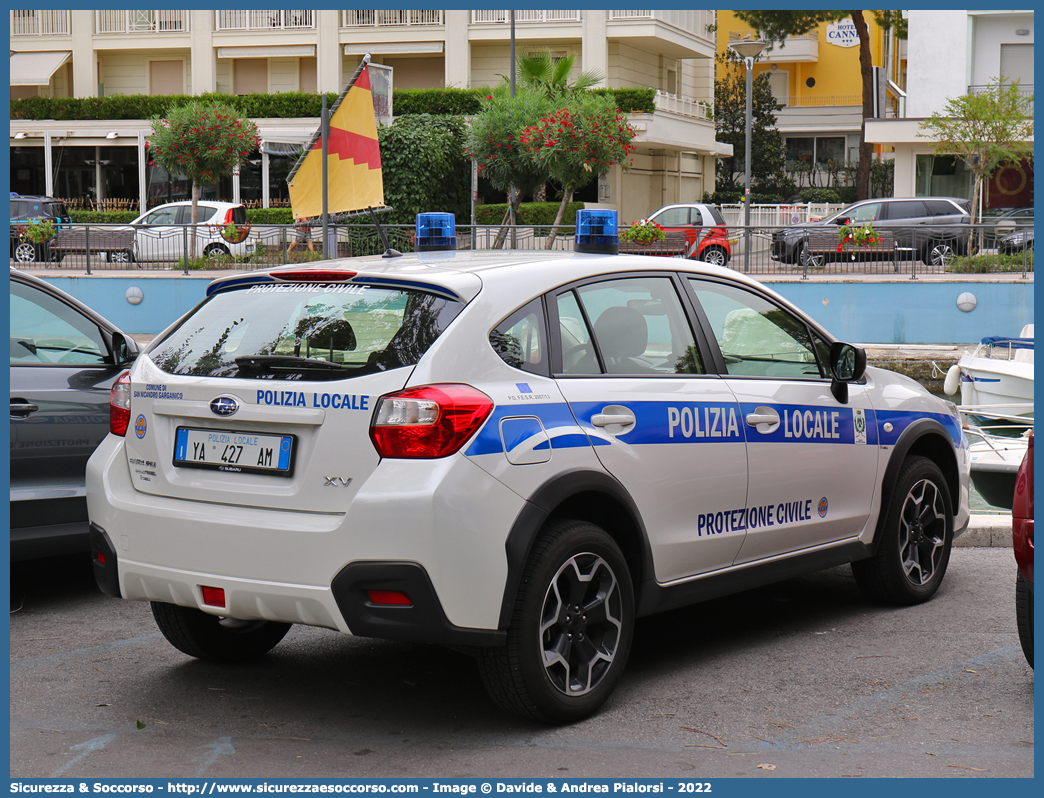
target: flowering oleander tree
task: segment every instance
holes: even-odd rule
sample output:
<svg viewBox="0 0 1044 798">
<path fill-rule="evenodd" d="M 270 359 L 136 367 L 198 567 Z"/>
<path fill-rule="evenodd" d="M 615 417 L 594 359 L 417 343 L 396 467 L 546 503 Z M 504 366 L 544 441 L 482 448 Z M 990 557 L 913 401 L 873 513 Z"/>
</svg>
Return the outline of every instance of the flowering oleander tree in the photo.
<svg viewBox="0 0 1044 798">
<path fill-rule="evenodd" d="M 520 137 L 521 145 L 535 163 L 544 166 L 552 179 L 562 186 L 563 196 L 554 224 L 547 238 L 546 248 L 551 249 L 568 205 L 575 191 L 608 172 L 613 165 L 625 162 L 635 149 L 633 142 L 637 132 L 615 105 L 614 99 L 603 95 L 575 95 L 563 106 L 524 130 Z"/>
<path fill-rule="evenodd" d="M 551 100 L 537 92 L 519 86 L 514 97 L 502 87 L 497 87 L 482 102 L 482 110 L 472 118 L 469 129 L 466 154 L 476 160 L 479 175 L 487 179 L 495 189 L 509 193 L 509 206 L 493 248 L 501 248 L 507 235 L 507 224 L 513 212 L 517 212 L 523 196 L 532 192 L 548 180 L 549 172 L 545 165 L 533 159 L 528 151 L 520 146 L 520 137 L 528 127 L 552 110 Z"/>
<path fill-rule="evenodd" d="M 157 117 L 151 118 L 152 133 L 147 142 L 152 160 L 172 174 L 182 173 L 192 181 L 191 198 L 191 224 L 196 225 L 198 221 L 198 201 L 201 186 L 210 184 L 231 173 L 245 162 L 250 153 L 260 147 L 257 126 L 227 105 L 194 101 L 170 110 L 166 118 Z"/>
</svg>

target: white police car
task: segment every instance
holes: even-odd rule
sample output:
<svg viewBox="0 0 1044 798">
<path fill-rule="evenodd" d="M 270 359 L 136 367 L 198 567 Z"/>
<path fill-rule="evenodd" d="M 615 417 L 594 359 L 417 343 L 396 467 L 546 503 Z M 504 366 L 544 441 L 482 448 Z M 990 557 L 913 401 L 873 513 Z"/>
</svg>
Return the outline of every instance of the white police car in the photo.
<svg viewBox="0 0 1044 798">
<path fill-rule="evenodd" d="M 866 366 L 864 352 L 834 339 L 785 300 L 737 272 L 687 260 L 583 253 L 455 251 L 344 260 L 231 275 L 210 284 L 207 300 L 156 338 L 112 391 L 112 431 L 88 464 L 88 497 L 96 578 L 105 593 L 150 602 L 161 632 L 182 652 L 207 660 L 242 660 L 266 653 L 298 622 L 363 636 L 474 647 L 488 691 L 501 706 L 538 721 L 567 722 L 592 714 L 610 695 L 625 665 L 637 617 L 850 561 L 858 584 L 874 598 L 898 605 L 930 599 L 944 577 L 953 538 L 968 525 L 968 456 L 957 411 L 906 377 Z M 583 218 L 577 245 L 582 250 L 592 218 Z M 593 248 L 611 250 L 615 235 L 598 238 Z"/>
</svg>

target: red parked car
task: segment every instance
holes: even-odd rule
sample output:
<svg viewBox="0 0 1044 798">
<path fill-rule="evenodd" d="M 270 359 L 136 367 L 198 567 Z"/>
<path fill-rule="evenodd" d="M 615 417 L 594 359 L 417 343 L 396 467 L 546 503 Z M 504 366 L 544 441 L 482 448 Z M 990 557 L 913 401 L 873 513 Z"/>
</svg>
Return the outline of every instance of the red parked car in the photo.
<svg viewBox="0 0 1044 798">
<path fill-rule="evenodd" d="M 1014 495 L 1012 516 L 1014 553 L 1018 566 L 1016 589 L 1016 610 L 1018 630 L 1024 653 L 1031 667 L 1033 666 L 1033 629 L 1034 551 L 1033 536 L 1034 512 L 1033 463 L 1033 432 L 1031 431 L 1026 454 L 1018 473 Z"/>
<path fill-rule="evenodd" d="M 661 208 L 648 217 L 668 231 L 685 231 L 687 243 L 690 249 L 696 244 L 691 258 L 716 265 L 726 265 L 731 257 L 731 247 L 729 241 L 729 231 L 719 209 L 713 205 L 697 203 L 693 204 L 672 204 Z"/>
</svg>

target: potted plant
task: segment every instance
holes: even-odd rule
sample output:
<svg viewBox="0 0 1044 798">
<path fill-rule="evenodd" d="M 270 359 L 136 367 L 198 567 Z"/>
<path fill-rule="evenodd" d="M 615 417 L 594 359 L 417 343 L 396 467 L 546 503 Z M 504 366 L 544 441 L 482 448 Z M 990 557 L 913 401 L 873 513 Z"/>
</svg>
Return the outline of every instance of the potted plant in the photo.
<svg viewBox="0 0 1044 798">
<path fill-rule="evenodd" d="M 629 228 L 621 234 L 621 239 L 626 242 L 647 245 L 662 240 L 666 237 L 666 233 L 663 227 L 656 222 L 646 219 L 642 219 L 632 223 Z"/>
<path fill-rule="evenodd" d="M 50 220 L 45 220 L 38 219 L 30 220 L 24 227 L 23 238 L 35 244 L 42 244 L 52 239 L 55 235 L 56 231 L 54 223 Z"/>
<path fill-rule="evenodd" d="M 236 244 L 240 243 L 247 238 L 251 230 L 252 225 L 248 222 L 238 226 L 230 222 L 221 229 L 220 234 L 223 239 L 229 243 Z"/>
</svg>

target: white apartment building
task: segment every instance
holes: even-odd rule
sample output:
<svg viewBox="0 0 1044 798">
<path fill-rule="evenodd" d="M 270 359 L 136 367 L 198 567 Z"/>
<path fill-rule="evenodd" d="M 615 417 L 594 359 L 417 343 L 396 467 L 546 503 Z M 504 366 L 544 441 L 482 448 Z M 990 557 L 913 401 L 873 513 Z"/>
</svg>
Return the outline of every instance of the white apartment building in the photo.
<svg viewBox="0 0 1044 798">
<path fill-rule="evenodd" d="M 367 51 L 374 63 L 392 67 L 395 88 L 485 87 L 497 84 L 509 73 L 511 37 L 509 10 L 457 10 L 145 11 L 107 10 L 11 11 L 11 96 L 92 97 L 125 94 L 340 92 Z M 648 86 L 657 90 L 655 113 L 630 115 L 639 134 L 630 172 L 617 167 L 598 184 L 598 202 L 619 210 L 623 219 L 639 218 L 670 202 L 699 201 L 705 191 L 713 191 L 716 157 L 731 154 L 731 148 L 715 141 L 712 115 L 716 11 L 699 10 L 515 10 L 514 35 L 517 52 L 549 49 L 556 54 L 577 53 L 577 69 L 600 72 L 609 88 Z M 145 120 L 56 121 L 11 119 L 12 190 L 61 196 L 85 192 L 94 198 L 130 197 L 143 207 L 157 200 L 144 146 L 149 131 Z M 314 132 L 319 119 L 256 119 L 263 140 L 259 154 L 227 190 L 230 199 L 251 201 L 266 206 L 286 196 L 281 182 L 290 166 L 288 152 Z"/>
<path fill-rule="evenodd" d="M 970 198 L 974 178 L 960 159 L 934 156 L 932 139 L 921 136 L 923 120 L 945 110 L 947 100 L 977 91 L 1001 77 L 1003 84 L 1018 81 L 1022 92 L 1031 96 L 1034 86 L 1034 12 L 1010 10 L 985 11 L 941 10 L 910 10 L 908 16 L 906 117 L 902 118 L 866 121 L 866 140 L 895 147 L 895 196 L 954 196 Z M 994 172 L 983 198 L 990 209 L 1033 205 L 1033 164 L 1031 159 L 1026 164 L 1006 166 Z"/>
</svg>

